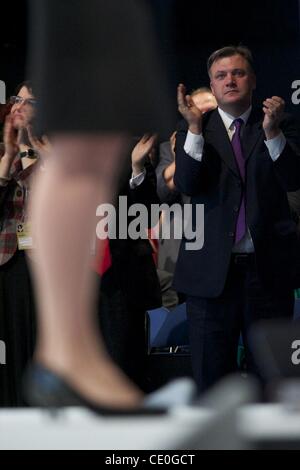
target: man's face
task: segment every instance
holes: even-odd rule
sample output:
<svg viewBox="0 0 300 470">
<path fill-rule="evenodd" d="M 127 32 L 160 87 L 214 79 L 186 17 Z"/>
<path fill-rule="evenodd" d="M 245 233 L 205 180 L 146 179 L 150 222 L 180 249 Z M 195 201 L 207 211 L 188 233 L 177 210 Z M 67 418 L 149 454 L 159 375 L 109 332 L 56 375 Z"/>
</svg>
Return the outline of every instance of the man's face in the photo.
<svg viewBox="0 0 300 470">
<path fill-rule="evenodd" d="M 236 111 L 241 112 L 245 111 L 250 106 L 252 98 L 252 93 L 256 85 L 256 79 L 246 59 L 240 55 L 236 54 L 236 55 L 219 59 L 213 63 L 210 70 L 211 82 L 211 88 L 220 108 L 226 111 L 231 112 Z"/>
</svg>

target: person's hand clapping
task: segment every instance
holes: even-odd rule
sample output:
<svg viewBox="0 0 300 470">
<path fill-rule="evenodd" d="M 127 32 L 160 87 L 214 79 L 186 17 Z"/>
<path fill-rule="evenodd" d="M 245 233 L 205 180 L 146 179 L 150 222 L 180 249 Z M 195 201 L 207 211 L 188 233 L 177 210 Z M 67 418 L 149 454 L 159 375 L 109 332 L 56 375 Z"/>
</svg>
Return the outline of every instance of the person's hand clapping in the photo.
<svg viewBox="0 0 300 470">
<path fill-rule="evenodd" d="M 272 98 L 267 98 L 263 103 L 263 111 L 265 114 L 263 122 L 263 127 L 267 140 L 271 139 L 279 135 L 280 131 L 279 124 L 283 116 L 284 111 L 285 103 L 283 99 L 277 96 L 272 96 Z"/>
<path fill-rule="evenodd" d="M 138 142 L 135 146 L 132 151 L 131 157 L 132 165 L 133 175 L 136 176 L 142 172 L 144 168 L 145 161 L 148 155 L 155 144 L 157 136 L 156 134 L 144 134 L 142 138 Z"/>
<path fill-rule="evenodd" d="M 202 134 L 202 111 L 197 108 L 190 95 L 187 95 L 185 86 L 183 84 L 179 84 L 177 90 L 177 96 L 178 110 L 186 121 L 187 121 L 189 126 L 189 130 L 193 133 L 198 134 Z"/>
</svg>

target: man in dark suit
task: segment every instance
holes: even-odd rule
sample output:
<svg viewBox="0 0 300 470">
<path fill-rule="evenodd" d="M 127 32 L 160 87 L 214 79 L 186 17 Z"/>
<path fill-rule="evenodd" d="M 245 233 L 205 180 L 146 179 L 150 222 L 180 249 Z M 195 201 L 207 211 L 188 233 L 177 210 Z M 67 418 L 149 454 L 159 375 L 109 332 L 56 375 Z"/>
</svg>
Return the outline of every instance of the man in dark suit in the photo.
<svg viewBox="0 0 300 470">
<path fill-rule="evenodd" d="M 178 87 L 178 107 L 185 121 L 179 125 L 176 142 L 176 169 L 174 183 L 180 191 L 190 196 L 194 215 L 197 204 L 204 204 L 204 247 L 199 250 L 188 250 L 184 239 L 181 246 L 175 277 L 175 289 L 186 294 L 193 368 L 199 391 L 203 391 L 224 375 L 236 369 L 236 353 L 239 336 L 242 331 L 249 371 L 257 372 L 246 334 L 254 322 L 262 318 L 291 317 L 293 312 L 293 263 L 296 246 L 296 227 L 290 215 L 286 192 L 297 190 L 300 186 L 300 152 L 299 135 L 292 119 L 284 114 L 284 102 L 280 97 L 274 96 L 265 100 L 262 109 L 252 109 L 252 94 L 256 84 L 251 53 L 246 47 L 226 47 L 213 53 L 207 62 L 212 91 L 218 103 L 217 109 L 202 115 L 185 92 L 184 84 Z"/>
</svg>

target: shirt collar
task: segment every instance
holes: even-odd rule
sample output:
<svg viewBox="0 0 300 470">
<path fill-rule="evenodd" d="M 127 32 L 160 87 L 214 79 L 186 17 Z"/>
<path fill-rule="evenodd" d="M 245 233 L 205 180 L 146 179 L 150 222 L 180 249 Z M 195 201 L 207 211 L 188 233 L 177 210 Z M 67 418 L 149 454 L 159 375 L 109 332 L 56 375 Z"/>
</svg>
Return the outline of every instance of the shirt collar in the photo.
<svg viewBox="0 0 300 470">
<path fill-rule="evenodd" d="M 235 117 L 224 111 L 222 109 L 218 107 L 218 111 L 223 122 L 225 126 L 227 131 L 231 128 L 233 121 L 238 118 L 243 120 L 244 124 L 246 124 L 252 109 L 252 106 L 250 106 L 243 114 L 237 117 Z"/>
</svg>

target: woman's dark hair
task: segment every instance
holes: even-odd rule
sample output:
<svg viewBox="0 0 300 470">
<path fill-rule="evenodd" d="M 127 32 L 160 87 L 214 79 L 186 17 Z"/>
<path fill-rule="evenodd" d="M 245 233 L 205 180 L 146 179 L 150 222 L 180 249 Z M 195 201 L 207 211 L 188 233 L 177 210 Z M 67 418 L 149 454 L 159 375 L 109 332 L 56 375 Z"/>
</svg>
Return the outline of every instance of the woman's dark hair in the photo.
<svg viewBox="0 0 300 470">
<path fill-rule="evenodd" d="M 17 85 L 15 90 L 15 94 L 18 95 L 18 94 L 23 87 L 26 87 L 30 92 L 30 93 L 34 94 L 33 91 L 32 82 L 30 80 L 26 80 Z"/>
</svg>

